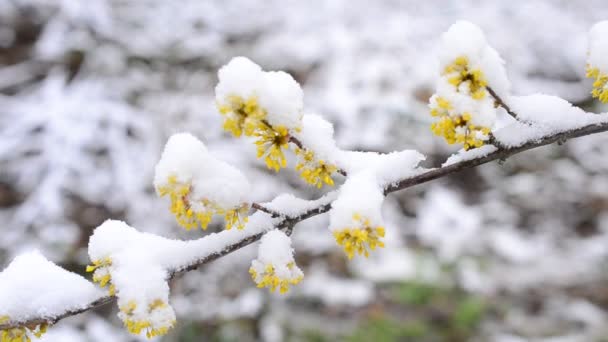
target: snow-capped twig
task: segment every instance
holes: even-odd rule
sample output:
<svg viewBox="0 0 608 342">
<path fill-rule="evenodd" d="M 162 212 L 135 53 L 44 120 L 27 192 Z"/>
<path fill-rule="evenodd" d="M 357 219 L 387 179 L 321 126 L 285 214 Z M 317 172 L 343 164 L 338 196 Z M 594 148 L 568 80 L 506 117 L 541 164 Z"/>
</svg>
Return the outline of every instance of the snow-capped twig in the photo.
<svg viewBox="0 0 608 342">
<path fill-rule="evenodd" d="M 548 134 L 538 139 L 534 139 L 515 147 L 495 148 L 488 153 L 476 156 L 469 159 L 465 158 L 459 161 L 437 168 L 431 169 L 384 186 L 384 195 L 430 181 L 496 160 L 503 160 L 518 153 L 546 145 L 579 137 L 608 131 L 608 120 L 578 127 L 578 128 L 561 131 Z M 30 327 L 45 323 L 53 324 L 64 318 L 76 315 L 110 303 L 115 300 L 115 296 L 104 296 L 80 307 L 52 317 L 39 317 L 24 321 L 10 321 L 0 325 L 0 330 L 5 330 L 22 327 Z M 261 239 L 265 232 L 248 235 L 246 233 L 243 238 L 182 267 L 171 271 L 169 277 L 172 278 L 180 274 L 194 270 L 204 265 Z M 327 195 L 324 199 L 315 201 L 314 205 L 295 215 L 291 213 L 282 215 L 277 211 L 282 218 L 274 227 L 289 234 L 291 230 L 297 223 L 312 217 L 329 211 L 335 197 Z M 261 205 L 258 210 L 268 212 L 276 212 Z"/>
<path fill-rule="evenodd" d="M 269 214 L 274 217 L 278 217 L 282 215 L 281 213 L 277 212 L 266 207 L 258 203 L 255 202 L 251 204 L 251 206 L 252 208 Z"/>
<path fill-rule="evenodd" d="M 487 86 L 486 88 L 498 105 L 505 109 L 510 116 L 519 121 L 521 121 L 517 114 L 506 104 L 503 100 L 491 87 Z"/>
</svg>

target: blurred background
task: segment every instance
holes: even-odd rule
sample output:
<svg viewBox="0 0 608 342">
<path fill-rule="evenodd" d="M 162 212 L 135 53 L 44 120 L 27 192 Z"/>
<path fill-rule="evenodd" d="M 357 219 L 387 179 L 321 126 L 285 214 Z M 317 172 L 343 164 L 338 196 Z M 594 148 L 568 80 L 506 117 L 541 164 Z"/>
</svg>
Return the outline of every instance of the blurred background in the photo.
<svg viewBox="0 0 608 342">
<path fill-rule="evenodd" d="M 483 28 L 489 41 L 505 59 L 514 94 L 544 93 L 558 95 L 588 110 L 603 111 L 590 97 L 591 82 L 584 79 L 586 32 L 594 22 L 608 18 L 608 4 L 605 0 L 489 1 L 458 0 L 444 1 L 289 1 L 35 0 L 0 0 L 0 270 L 21 252 L 36 249 L 65 268 L 82 274 L 88 261 L 86 249 L 91 231 L 107 218 L 122 219 L 138 229 L 173 238 L 192 239 L 222 228 L 217 223 L 206 232 L 180 230 L 168 210 L 168 202 L 157 198 L 152 187 L 153 168 L 169 135 L 186 130 L 205 140 L 211 152 L 242 169 L 253 183 L 257 201 L 266 201 L 285 191 L 306 198 L 317 198 L 327 190 L 310 189 L 291 168 L 276 175 L 255 158 L 255 147 L 244 139 L 236 140 L 224 132 L 213 99 L 218 68 L 235 56 L 246 55 L 266 69 L 284 69 L 303 85 L 307 111 L 322 114 L 335 125 L 337 141 L 342 148 L 384 152 L 414 148 L 427 155 L 426 167 L 437 166 L 457 149 L 431 134 L 427 104 L 437 73 L 435 53 L 440 34 L 458 19 L 469 19 Z M 325 214 L 297 225 L 293 235 L 298 263 L 305 273 L 304 281 L 282 297 L 254 287 L 247 270 L 257 248 L 250 246 L 172 282 L 172 301 L 178 316 L 178 326 L 161 341 L 553 341 L 608 342 L 608 134 L 600 134 L 526 152 L 499 163 L 492 163 L 389 196 L 383 209 L 387 224 L 387 246 L 366 259 L 347 260 L 327 229 Z M 137 341 L 122 328 L 114 305 L 62 321 L 48 333 L 43 341 Z"/>
</svg>

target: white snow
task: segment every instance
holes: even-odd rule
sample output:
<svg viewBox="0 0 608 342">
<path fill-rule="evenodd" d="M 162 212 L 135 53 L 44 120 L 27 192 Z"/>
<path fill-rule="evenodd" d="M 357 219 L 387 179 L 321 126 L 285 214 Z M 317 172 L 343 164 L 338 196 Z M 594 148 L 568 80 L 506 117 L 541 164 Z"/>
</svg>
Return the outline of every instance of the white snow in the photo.
<svg viewBox="0 0 608 342">
<path fill-rule="evenodd" d="M 272 265 L 274 274 L 272 274 L 282 280 L 285 279 L 289 280 L 302 278 L 303 274 L 299 267 L 295 265 L 295 261 L 293 255 L 294 251 L 291 245 L 291 240 L 284 232 L 275 229 L 267 233 L 263 236 L 259 245 L 257 258 L 252 261 L 251 268 L 256 271 L 256 277 L 255 282 L 258 283 L 262 280 L 267 266 Z"/>
<path fill-rule="evenodd" d="M 481 158 L 487 155 L 496 151 L 497 147 L 493 145 L 488 144 L 478 148 L 467 150 L 462 149 L 455 153 L 450 156 L 441 166 L 445 167 L 461 162 L 469 160 Z"/>
<path fill-rule="evenodd" d="M 154 186 L 159 194 L 162 188 L 172 186 L 169 180 L 173 175 L 180 184 L 191 184 L 191 191 L 188 195 L 190 200 L 194 203 L 207 199 L 225 209 L 235 208 L 247 202 L 250 194 L 250 185 L 246 177 L 236 168 L 216 158 L 209 153 L 202 142 L 189 133 L 179 133 L 171 136 L 166 145 L 161 158 L 155 168 Z"/>
<path fill-rule="evenodd" d="M 51 318 L 67 311 L 81 308 L 104 295 L 94 285 L 79 275 L 66 270 L 49 261 L 36 251 L 18 255 L 0 274 L 0 317 L 7 316 L 13 321 L 23 321 L 33 318 Z"/>
<path fill-rule="evenodd" d="M 592 67 L 598 68 L 603 73 L 608 73 L 608 19 L 597 23 L 590 29 L 589 33 L 588 54 L 587 63 Z"/>
<path fill-rule="evenodd" d="M 169 304 L 169 287 L 167 281 L 171 273 L 185 268 L 214 253 L 220 252 L 232 244 L 250 236 L 261 233 L 273 227 L 275 222 L 266 213 L 257 213 L 251 216 L 246 226 L 246 231 L 230 230 L 211 234 L 197 240 L 183 241 L 168 239 L 148 233 L 139 232 L 122 221 L 108 220 L 96 229 L 89 242 L 89 254 L 91 261 L 111 259 L 111 264 L 95 270 L 94 275 L 102 276 L 107 274 L 111 276 L 111 284 L 115 286 L 119 307 L 128 307 L 132 302 L 137 304 L 128 315 L 122 309 L 118 316 L 123 320 L 148 321 L 152 322 L 152 327 L 171 327 L 175 319 L 175 313 Z M 160 300 L 164 305 L 152 311 L 148 309 L 152 303 Z"/>
<path fill-rule="evenodd" d="M 509 92 L 510 86 L 504 66 L 504 62 L 495 49 L 488 45 L 484 34 L 478 26 L 470 22 L 461 20 L 451 25 L 449 29 L 442 35 L 439 56 L 440 66 L 442 70 L 457 58 L 463 56 L 467 56 L 471 70 L 480 69 L 483 73 L 489 86 L 493 88 L 499 96 L 506 96 Z"/>
<path fill-rule="evenodd" d="M 265 72 L 256 64 L 245 57 L 235 57 L 218 71 L 219 82 L 216 87 L 216 101 L 220 104 L 227 103 L 233 95 L 245 100 L 253 97 L 256 98 L 260 107 L 265 110 L 268 122 L 274 126 L 284 126 L 290 129 L 298 128 L 302 117 L 303 99 L 303 91 L 291 75 L 281 71 L 273 71 Z"/>
<path fill-rule="evenodd" d="M 354 175 L 349 176 L 339 191 L 338 197 L 332 204 L 332 208 L 330 211 L 330 220 L 329 229 L 332 231 L 339 231 L 348 228 L 352 228 L 355 223 L 353 215 L 358 214 L 361 218 L 369 220 L 372 227 L 379 226 L 384 226 L 381 211 L 382 204 L 384 200 L 383 188 L 379 185 L 377 180 L 372 172 L 363 171 Z"/>
<path fill-rule="evenodd" d="M 311 210 L 330 203 L 337 197 L 339 191 L 332 191 L 315 200 L 307 200 L 296 197 L 291 194 L 284 194 L 278 195 L 272 202 L 264 203 L 262 204 L 267 208 L 282 214 L 288 217 L 294 217 Z"/>
<path fill-rule="evenodd" d="M 508 104 L 521 121 L 515 122 L 496 131 L 494 134 L 498 141 L 502 144 L 509 147 L 515 147 L 520 146 L 529 141 L 535 141 L 545 136 L 579 128 L 591 124 L 599 124 L 608 122 L 608 114 L 600 114 L 588 113 L 564 100 L 559 97 L 541 94 L 536 94 L 525 96 L 515 96 L 509 97 Z"/>
<path fill-rule="evenodd" d="M 340 154 L 338 164 L 349 174 L 355 174 L 361 172 L 368 172 L 373 174 L 379 184 L 386 186 L 395 182 L 401 179 L 413 176 L 425 170 L 418 168 L 418 164 L 425 159 L 425 156 L 414 150 L 405 150 L 386 153 L 345 151 Z"/>
</svg>

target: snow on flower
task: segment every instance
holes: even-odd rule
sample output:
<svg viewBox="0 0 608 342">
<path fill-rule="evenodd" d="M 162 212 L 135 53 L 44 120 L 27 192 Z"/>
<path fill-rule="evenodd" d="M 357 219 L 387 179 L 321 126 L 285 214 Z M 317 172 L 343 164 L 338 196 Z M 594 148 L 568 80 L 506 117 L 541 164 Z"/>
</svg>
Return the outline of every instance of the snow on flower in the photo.
<svg viewBox="0 0 608 342">
<path fill-rule="evenodd" d="M 601 102 L 608 103 L 608 21 L 601 21 L 593 26 L 589 33 L 589 41 L 587 65 L 587 77 L 594 79 L 592 94 L 593 97 L 598 98 Z"/>
<path fill-rule="evenodd" d="M 338 197 L 332 204 L 329 229 L 333 232 L 336 242 L 343 247 L 350 260 L 356 254 L 369 256 L 369 250 L 373 250 L 377 247 L 384 247 L 384 243 L 380 240 L 385 236 L 385 230 L 381 212 L 381 208 L 384 198 L 382 187 L 378 185 L 375 175 L 371 172 L 363 171 L 349 177 L 340 190 Z"/>
<path fill-rule="evenodd" d="M 226 230 L 219 233 L 213 233 L 197 240 L 185 241 L 168 239 L 153 234 L 140 232 L 121 221 L 109 220 L 96 228 L 89 241 L 88 250 L 92 264 L 86 270 L 93 273 L 93 278 L 102 285 L 108 286 L 118 299 L 119 317 L 130 332 L 136 334 L 144 333 L 149 337 L 166 334 L 174 325 L 177 318 L 169 302 L 169 287 L 167 282 L 171 275 L 215 253 L 221 252 L 231 245 L 271 229 L 281 219 L 271 217 L 265 213 L 255 213 L 249 219 L 246 231 Z"/>
<path fill-rule="evenodd" d="M 93 272 L 93 279 L 103 287 L 111 282 L 110 293 L 117 295 L 120 311 L 118 315 L 129 331 L 134 334 L 139 334 L 143 332 L 149 337 L 165 334 L 175 323 L 175 313 L 168 303 L 169 289 L 167 282 L 168 274 L 166 269 L 161 265 L 148 253 L 143 252 L 145 246 L 159 254 L 172 244 L 171 240 L 167 240 L 150 234 L 142 234 L 123 222 L 108 220 L 96 229 L 89 243 L 89 256 L 94 265 L 87 267 L 87 272 Z"/>
<path fill-rule="evenodd" d="M 431 97 L 429 105 L 432 116 L 439 119 L 432 124 L 431 130 L 436 134 L 443 137 L 450 144 L 458 143 L 464 145 L 465 150 L 482 146 L 488 140 L 490 132 L 496 120 L 497 112 L 493 97 L 489 95 L 488 86 L 499 96 L 508 95 L 510 85 L 508 81 L 502 60 L 496 51 L 487 44 L 483 33 L 480 28 L 471 23 L 464 21 L 459 21 L 451 26 L 442 36 L 439 59 L 440 65 L 440 77 L 437 84 L 436 93 Z"/>
<path fill-rule="evenodd" d="M 303 104 L 303 93 L 298 83 L 288 74 L 281 71 L 264 72 L 258 65 L 244 57 L 236 57 L 218 71 L 219 82 L 215 90 L 218 109 L 224 118 L 224 129 L 230 132 L 236 137 L 240 137 L 243 133 L 247 136 L 255 137 L 258 148 L 258 158 L 264 158 L 268 167 L 276 171 L 287 166 L 283 150 L 287 149 L 290 135 L 300 130 Z"/>
<path fill-rule="evenodd" d="M 338 169 L 335 160 L 339 152 L 333 137 L 334 132 L 333 125 L 325 120 L 321 116 L 308 114 L 303 116 L 302 123 L 302 130 L 295 134 L 303 146 L 296 148 L 296 153 L 298 160 L 295 170 L 300 172 L 300 176 L 308 183 L 320 188 L 325 184 L 332 186 L 334 183 L 332 176 Z"/>
<path fill-rule="evenodd" d="M 82 277 L 76 274 L 65 270 L 46 259 L 37 252 L 29 252 L 16 257 L 0 274 L 0 324 L 10 322 L 21 322 L 36 318 L 52 318 L 69 310 L 77 309 L 86 304 L 101 297 L 102 293 Z M 39 337 L 46 331 L 48 324 L 41 323 L 25 327 L 3 330 L 0 334 L 0 341 L 28 341 L 35 337 Z"/>
<path fill-rule="evenodd" d="M 277 230 L 272 230 L 264 235 L 261 240 L 259 247 L 257 259 L 253 260 L 249 271 L 254 281 L 259 288 L 267 287 L 272 292 L 279 288 L 279 293 L 286 293 L 289 289 L 289 285 L 294 285 L 300 282 L 303 278 L 303 272 L 296 266 L 293 254 L 293 249 L 291 245 L 291 240 L 284 232 Z"/>
<path fill-rule="evenodd" d="M 249 182 L 240 171 L 224 162 L 213 157 L 207 150 L 203 143 L 187 132 L 174 135 L 168 140 L 160 160 L 156 166 L 154 184 L 159 196 L 169 196 L 171 204 L 170 210 L 176 217 L 178 223 L 186 229 L 191 229 L 199 226 L 205 229 L 215 213 L 224 216 L 227 230 L 235 226 L 241 230 L 245 225 L 249 208 L 247 197 L 250 187 Z"/>
</svg>

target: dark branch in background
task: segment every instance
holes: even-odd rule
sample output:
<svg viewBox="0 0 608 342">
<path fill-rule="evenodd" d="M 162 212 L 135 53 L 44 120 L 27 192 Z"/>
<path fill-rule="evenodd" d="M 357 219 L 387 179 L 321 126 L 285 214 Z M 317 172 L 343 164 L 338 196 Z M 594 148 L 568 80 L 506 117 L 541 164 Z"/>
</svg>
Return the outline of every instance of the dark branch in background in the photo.
<svg viewBox="0 0 608 342">
<path fill-rule="evenodd" d="M 387 194 L 421 184 L 452 174 L 496 160 L 503 160 L 518 153 L 538 147 L 579 137 L 608 131 L 608 121 L 603 123 L 587 125 L 579 128 L 552 134 L 523 144 L 517 147 L 502 147 L 484 156 L 468 160 L 464 160 L 444 167 L 427 170 L 417 175 L 405 178 L 397 182 L 390 184 L 385 187 L 384 193 Z M 114 296 L 104 296 L 80 308 L 66 312 L 58 316 L 37 318 L 22 322 L 11 322 L 0 324 L 0 330 L 22 327 L 34 327 L 39 324 L 46 323 L 53 324 L 62 319 L 71 316 L 105 305 L 114 301 Z M 205 257 L 179 269 L 170 271 L 170 279 L 182 273 L 196 269 L 219 258 L 259 240 L 265 233 L 260 233 L 248 236 L 238 242 L 227 246 L 220 251 L 210 254 Z M 297 223 L 312 217 L 329 211 L 331 207 L 331 202 L 323 203 L 296 216 L 280 215 L 284 218 L 276 224 L 277 228 L 289 233 Z M 268 213 L 271 210 L 257 204 L 261 209 L 257 209 Z"/>
</svg>

